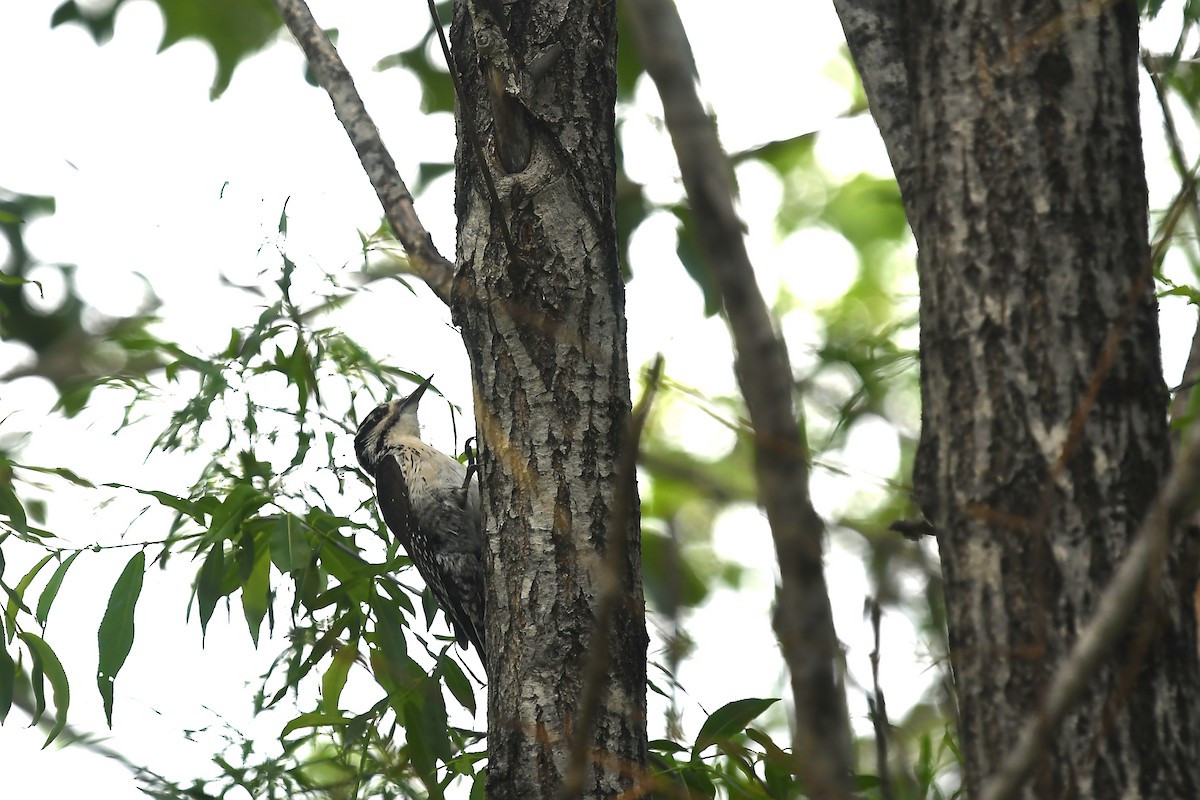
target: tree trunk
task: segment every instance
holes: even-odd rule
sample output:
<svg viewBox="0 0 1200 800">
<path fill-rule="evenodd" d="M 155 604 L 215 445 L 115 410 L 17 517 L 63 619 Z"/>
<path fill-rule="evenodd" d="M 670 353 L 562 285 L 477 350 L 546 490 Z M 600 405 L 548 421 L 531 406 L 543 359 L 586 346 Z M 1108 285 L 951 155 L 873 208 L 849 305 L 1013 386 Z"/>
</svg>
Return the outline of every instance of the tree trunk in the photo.
<svg viewBox="0 0 1200 800">
<path fill-rule="evenodd" d="M 595 724 L 590 727 L 582 797 L 611 798 L 628 789 L 644 770 L 646 754 L 646 647 L 638 508 L 612 508 L 618 481 L 634 482 L 634 474 L 615 474 L 618 450 L 630 407 L 623 283 L 618 265 L 615 217 L 615 3 L 571 3 L 561 0 L 515 3 L 456 1 L 452 35 L 455 66 L 463 85 L 459 99 L 456 198 L 459 267 L 452 306 L 472 363 L 487 542 L 487 638 L 490 664 L 488 796 L 495 798 L 556 797 L 566 776 L 587 663 L 603 657 L 608 667 Z M 610 515 L 625 513 L 627 546 L 619 577 L 624 601 L 607 636 L 594 637 L 596 602 L 603 581 Z M 481 168 L 493 176 L 497 205 Z M 472 141 L 478 143 L 485 163 L 480 165 Z"/>
<path fill-rule="evenodd" d="M 974 796 L 1003 761 L 1124 554 L 1165 474 L 1170 453 L 1147 230 L 1147 201 L 1138 112 L 1138 16 L 1135 2 L 980 2 L 841 0 L 839 12 L 901 181 L 919 250 L 923 428 L 913 483 L 918 500 L 939 535 L 967 792 Z M 1151 588 L 1145 608 L 1050 744 L 1023 797 L 1200 797 L 1200 681 L 1191 593 L 1177 555 Z M 901 88 L 907 108 L 880 94 L 883 87 Z"/>
</svg>

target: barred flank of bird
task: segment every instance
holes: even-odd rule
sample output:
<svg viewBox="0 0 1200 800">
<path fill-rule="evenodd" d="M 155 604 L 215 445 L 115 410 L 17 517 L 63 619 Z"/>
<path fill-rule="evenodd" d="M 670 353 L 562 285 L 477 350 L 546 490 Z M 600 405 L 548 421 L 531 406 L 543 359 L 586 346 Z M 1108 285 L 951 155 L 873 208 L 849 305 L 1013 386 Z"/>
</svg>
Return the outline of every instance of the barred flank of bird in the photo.
<svg viewBox="0 0 1200 800">
<path fill-rule="evenodd" d="M 477 483 L 467 481 L 467 471 L 458 461 L 420 441 L 417 409 L 421 397 L 430 384 L 432 376 L 407 397 L 378 406 L 365 417 L 355 436 L 355 452 L 361 467 L 375 479 L 377 499 L 384 521 L 401 544 L 447 616 L 461 648 L 473 643 L 486 671 L 487 662 L 483 622 L 484 596 L 480 499 Z"/>
</svg>

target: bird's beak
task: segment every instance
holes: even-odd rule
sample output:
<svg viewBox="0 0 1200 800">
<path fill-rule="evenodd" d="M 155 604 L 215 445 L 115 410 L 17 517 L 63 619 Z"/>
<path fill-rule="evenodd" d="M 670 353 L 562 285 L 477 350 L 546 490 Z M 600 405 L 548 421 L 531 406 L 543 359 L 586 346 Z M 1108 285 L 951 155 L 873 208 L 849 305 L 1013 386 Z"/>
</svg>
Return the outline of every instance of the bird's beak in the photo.
<svg viewBox="0 0 1200 800">
<path fill-rule="evenodd" d="M 428 389 L 434 376 L 432 375 L 422 383 L 409 395 L 402 400 L 402 408 L 416 407 L 425 391 Z"/>
</svg>

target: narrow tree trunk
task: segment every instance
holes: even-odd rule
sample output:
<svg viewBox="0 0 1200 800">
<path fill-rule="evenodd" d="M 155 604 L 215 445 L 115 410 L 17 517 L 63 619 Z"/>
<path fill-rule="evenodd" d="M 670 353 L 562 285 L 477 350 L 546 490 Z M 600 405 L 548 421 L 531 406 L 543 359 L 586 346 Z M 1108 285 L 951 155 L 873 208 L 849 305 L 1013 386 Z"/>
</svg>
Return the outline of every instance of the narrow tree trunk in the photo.
<svg viewBox="0 0 1200 800">
<path fill-rule="evenodd" d="M 582 797 L 609 798 L 624 792 L 644 770 L 646 745 L 646 637 L 636 501 L 625 510 L 628 550 L 619 576 L 626 601 L 607 636 L 595 641 L 595 604 L 604 575 L 604 558 L 616 484 L 635 477 L 614 473 L 622 429 L 630 411 L 623 282 L 618 268 L 615 217 L 615 3 L 570 3 L 558 0 L 506 4 L 456 1 L 452 36 L 456 68 L 464 84 L 458 110 L 457 195 L 459 273 L 453 303 L 455 322 L 462 327 L 472 364 L 487 534 L 489 689 L 489 796 L 497 799 L 556 797 L 566 775 L 588 660 L 605 657 L 608 665 L 598 716 L 591 732 Z M 491 173 L 499 203 L 494 205 L 480 167 Z M 485 163 L 478 163 L 471 139 L 480 145 Z"/>
<path fill-rule="evenodd" d="M 1146 192 L 1138 112 L 1136 3 L 912 1 L 896 5 L 840 0 L 843 22 L 868 88 L 907 86 L 910 109 L 888 109 L 891 99 L 872 97 L 892 156 L 914 159 L 898 168 L 919 249 L 923 428 L 913 484 L 923 509 L 939 534 L 967 792 L 974 796 L 1002 762 L 1124 554 L 1164 476 L 1170 452 L 1146 225 Z M 1182 584 L 1178 557 L 1152 588 L 1139 622 L 1091 681 L 1083 699 L 1052 740 L 1024 797 L 1200 797 L 1200 686 L 1191 587 Z M 885 30 L 898 35 L 905 62 L 888 61 Z"/>
</svg>

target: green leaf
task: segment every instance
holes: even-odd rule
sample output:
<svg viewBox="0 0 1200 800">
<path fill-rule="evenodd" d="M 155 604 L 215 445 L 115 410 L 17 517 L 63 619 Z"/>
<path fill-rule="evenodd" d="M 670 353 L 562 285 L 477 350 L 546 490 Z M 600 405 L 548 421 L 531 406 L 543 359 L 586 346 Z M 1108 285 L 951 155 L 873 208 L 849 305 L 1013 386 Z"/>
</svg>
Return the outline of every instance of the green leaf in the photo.
<svg viewBox="0 0 1200 800">
<path fill-rule="evenodd" d="M 312 559 L 312 549 L 304 532 L 303 522 L 292 514 L 285 514 L 275 525 L 272 531 L 270 547 L 272 561 L 281 573 L 289 573 L 307 568 Z"/>
<path fill-rule="evenodd" d="M 288 722 L 280 733 L 281 738 L 298 729 L 330 725 L 349 725 L 352 720 L 335 713 L 310 712 L 302 714 Z"/>
<path fill-rule="evenodd" d="M 199 4 L 191 0 L 155 0 L 164 18 L 164 31 L 159 50 L 165 50 L 181 40 L 198 39 L 211 47 L 216 57 L 217 68 L 210 94 L 211 100 L 219 97 L 228 86 L 235 68 L 244 60 L 257 52 L 272 40 L 282 21 L 269 0 L 207 0 Z"/>
<path fill-rule="evenodd" d="M 23 464 L 14 464 L 14 466 L 24 470 L 32 471 L 46 474 L 55 475 L 83 488 L 96 488 L 93 483 L 81 477 L 70 469 L 59 467 L 50 468 Z"/>
<path fill-rule="evenodd" d="M 0 513 L 8 517 L 8 525 L 17 533 L 23 535 L 27 533 L 27 517 L 21 502 L 9 484 L 0 482 Z"/>
<path fill-rule="evenodd" d="M 34 682 L 35 694 L 40 699 L 39 708 L 35 716 L 39 720 L 44 704 L 41 675 L 49 678 L 52 688 L 56 714 L 55 723 L 43 745 L 43 749 L 55 740 L 65 727 L 70 698 L 69 685 L 65 671 L 55 653 L 45 641 L 31 633 L 23 632 L 18 635 L 28 646 L 34 665 L 34 672 L 39 674 L 39 679 Z"/>
<path fill-rule="evenodd" d="M 778 701 L 778 698 L 748 698 L 728 703 L 711 714 L 701 727 L 692 751 L 693 760 L 708 747 L 742 732 L 753 720 Z"/>
<path fill-rule="evenodd" d="M 197 522 L 202 522 L 203 515 L 196 502 L 160 491 L 143 489 L 118 483 L 109 483 L 104 486 L 111 488 L 130 489 L 144 495 L 154 498 L 162 505 L 173 509 Z"/>
<path fill-rule="evenodd" d="M 198 574 L 196 591 L 202 630 L 202 643 L 206 634 L 206 628 L 219 598 L 225 595 L 224 587 L 225 579 L 224 541 L 214 543 Z"/>
<path fill-rule="evenodd" d="M 106 719 L 111 729 L 112 723 L 113 693 L 115 679 L 130 653 L 135 633 L 135 609 L 142 587 L 145 568 L 145 551 L 139 551 L 130 560 L 114 585 L 109 602 L 98 631 L 99 663 L 97 678 L 98 687 L 103 700 Z"/>
<path fill-rule="evenodd" d="M 431 755 L 444 762 L 450 758 L 452 747 L 450 740 L 448 719 L 440 683 L 429 678 L 425 683 L 424 700 L 419 718 L 419 726 L 422 730 L 422 737 L 425 746 Z M 414 726 L 409 725 L 410 737 Z"/>
<path fill-rule="evenodd" d="M 11 637 L 15 630 L 15 621 L 18 610 L 27 613 L 32 613 L 24 602 L 24 594 L 40 570 L 54 557 L 54 553 L 49 553 L 35 564 L 9 593 L 9 599 L 6 610 L 5 619 L 11 642 Z"/>
<path fill-rule="evenodd" d="M 474 715 L 476 709 L 475 698 L 471 684 L 457 663 L 444 652 L 439 659 L 439 667 L 444 678 L 444 682 L 458 702 Z"/>
<path fill-rule="evenodd" d="M 211 542 L 232 539 L 247 517 L 269 502 L 270 498 L 248 483 L 236 484 L 230 493 L 212 515 L 212 519 L 206 539 Z"/>
<path fill-rule="evenodd" d="M 470 791 L 469 800 L 486 800 L 487 773 L 486 768 L 479 771 L 476 775 Z"/>
<path fill-rule="evenodd" d="M 0 725 L 4 722 L 11 707 L 14 694 L 16 679 L 16 667 L 13 659 L 4 646 L 0 645 Z"/>
<path fill-rule="evenodd" d="M 269 599 L 270 551 L 267 540 L 264 536 L 261 541 L 247 536 L 243 541 L 247 543 L 252 542 L 258 547 L 248 548 L 254 557 L 248 574 L 244 576 L 242 587 L 242 602 L 244 615 L 255 647 L 258 645 L 261 623 L 267 612 Z"/>
<path fill-rule="evenodd" d="M 721 310 L 722 301 L 720 292 L 699 242 L 695 220 L 689 207 L 681 205 L 671 209 L 679 221 L 677 228 L 677 255 L 689 275 L 702 291 L 705 304 L 704 312 L 706 316 L 713 316 Z"/>
<path fill-rule="evenodd" d="M 763 747 L 765 760 L 769 764 L 774 764 L 790 774 L 794 774 L 797 766 L 796 757 L 779 747 L 768 734 L 755 728 L 747 727 L 745 732 L 748 738 Z"/>
<path fill-rule="evenodd" d="M 40 596 L 36 611 L 36 619 L 41 626 L 45 627 L 51 606 L 55 599 L 68 570 L 82 551 L 76 551 L 58 566 Z"/>
<path fill-rule="evenodd" d="M 348 673 L 358 654 L 358 648 L 353 645 L 347 645 L 340 648 L 335 654 L 331 664 L 322 677 L 322 698 L 321 705 L 328 714 L 337 714 L 341 694 L 347 679 Z"/>
</svg>

